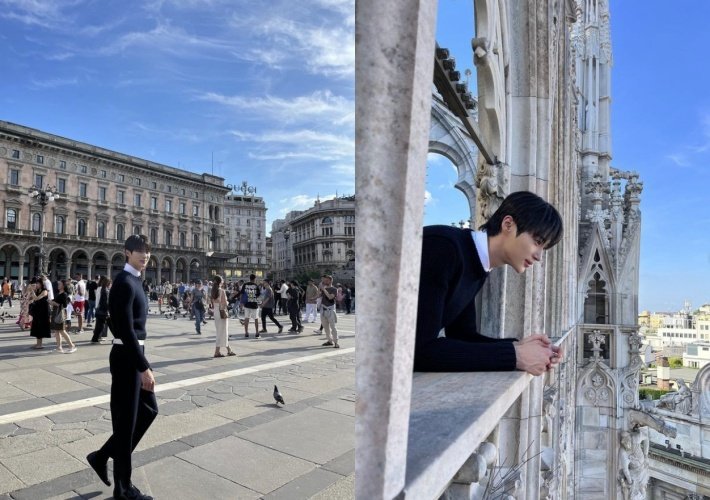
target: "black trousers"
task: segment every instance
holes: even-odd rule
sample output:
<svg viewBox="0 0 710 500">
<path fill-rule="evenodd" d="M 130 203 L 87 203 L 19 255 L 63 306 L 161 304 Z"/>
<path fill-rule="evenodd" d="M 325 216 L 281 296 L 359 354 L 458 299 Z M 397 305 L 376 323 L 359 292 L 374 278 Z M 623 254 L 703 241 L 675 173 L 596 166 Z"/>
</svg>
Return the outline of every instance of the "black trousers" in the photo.
<svg viewBox="0 0 710 500">
<path fill-rule="evenodd" d="M 140 376 L 134 360 L 127 349 L 121 345 L 113 345 L 110 355 L 110 367 L 112 378 L 110 407 L 112 420 L 113 434 L 99 451 L 101 459 L 114 458 L 114 489 L 121 491 L 127 489 L 131 482 L 132 463 L 131 454 L 158 414 L 158 407 L 156 398 L 154 393 L 141 389 Z"/>
<path fill-rule="evenodd" d="M 93 334 L 91 341 L 94 342 L 98 342 L 101 337 L 107 337 L 107 332 L 103 331 L 106 323 L 106 316 L 102 315 L 97 315 L 95 318 L 96 322 L 95 323 Z"/>
<path fill-rule="evenodd" d="M 292 325 L 291 330 L 296 330 L 302 328 L 300 311 L 298 305 L 295 301 L 289 301 L 288 310 L 290 318 Z"/>
<path fill-rule="evenodd" d="M 273 312 L 273 308 L 266 308 L 262 307 L 261 310 L 262 329 L 266 329 L 266 321 L 267 315 L 271 320 L 277 327 L 281 328 L 281 324 L 275 318 Z"/>
</svg>

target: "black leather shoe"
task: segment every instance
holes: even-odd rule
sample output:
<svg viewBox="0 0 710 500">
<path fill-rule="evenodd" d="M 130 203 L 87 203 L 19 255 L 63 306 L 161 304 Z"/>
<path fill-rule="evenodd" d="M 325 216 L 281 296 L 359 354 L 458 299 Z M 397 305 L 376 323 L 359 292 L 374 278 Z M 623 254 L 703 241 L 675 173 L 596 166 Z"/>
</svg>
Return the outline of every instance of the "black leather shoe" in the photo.
<svg viewBox="0 0 710 500">
<path fill-rule="evenodd" d="M 89 464 L 99 477 L 102 481 L 102 482 L 108 486 L 111 486 L 111 483 L 108 477 L 107 466 L 107 462 L 102 462 L 97 458 L 98 452 L 94 451 L 87 455 L 86 459 Z"/>
<path fill-rule="evenodd" d="M 155 499 L 151 496 L 143 494 L 138 488 L 131 484 L 127 489 L 125 489 L 121 492 L 114 489 L 113 496 L 115 500 L 153 500 Z"/>
</svg>

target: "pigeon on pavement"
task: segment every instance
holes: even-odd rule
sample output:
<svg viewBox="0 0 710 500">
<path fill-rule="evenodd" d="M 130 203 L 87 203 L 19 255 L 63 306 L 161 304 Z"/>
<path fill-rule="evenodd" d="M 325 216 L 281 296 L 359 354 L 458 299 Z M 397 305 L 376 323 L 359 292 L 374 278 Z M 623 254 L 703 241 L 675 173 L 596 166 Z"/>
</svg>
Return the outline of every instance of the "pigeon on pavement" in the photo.
<svg viewBox="0 0 710 500">
<path fill-rule="evenodd" d="M 285 406 L 285 402 L 276 385 L 274 387 L 273 395 L 278 407 L 278 403 L 284 404 Z"/>
</svg>

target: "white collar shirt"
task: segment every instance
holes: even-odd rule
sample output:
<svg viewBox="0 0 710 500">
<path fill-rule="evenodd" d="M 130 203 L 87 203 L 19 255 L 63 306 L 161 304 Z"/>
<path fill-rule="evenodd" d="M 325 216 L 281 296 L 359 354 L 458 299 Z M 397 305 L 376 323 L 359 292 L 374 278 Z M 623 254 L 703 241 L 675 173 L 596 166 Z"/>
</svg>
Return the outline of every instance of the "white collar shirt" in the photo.
<svg viewBox="0 0 710 500">
<path fill-rule="evenodd" d="M 489 253 L 487 231 L 472 231 L 472 235 L 473 241 L 480 259 L 482 266 L 485 272 L 490 272 L 491 270 Z"/>
</svg>

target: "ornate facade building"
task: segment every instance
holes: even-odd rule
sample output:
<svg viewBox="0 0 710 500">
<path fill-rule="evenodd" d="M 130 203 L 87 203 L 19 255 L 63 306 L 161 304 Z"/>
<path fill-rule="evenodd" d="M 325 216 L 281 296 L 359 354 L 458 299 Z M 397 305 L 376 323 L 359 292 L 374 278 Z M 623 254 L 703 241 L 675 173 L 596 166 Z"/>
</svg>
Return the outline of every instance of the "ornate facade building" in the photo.
<svg viewBox="0 0 710 500">
<path fill-rule="evenodd" d="M 255 196 L 256 189 L 249 186 L 245 182 L 235 190 L 242 192 L 240 194 L 233 192 L 226 196 L 224 201 L 225 227 L 225 252 L 237 255 L 229 260 L 224 272 L 227 280 L 238 279 L 254 274 L 261 278 L 266 276 L 270 266 L 267 260 L 266 229 L 266 213 L 267 209 L 263 198 Z"/>
<path fill-rule="evenodd" d="M 86 276 L 113 275 L 124 266 L 123 242 L 129 234 L 145 234 L 152 243 L 152 255 L 146 271 L 146 279 L 154 283 L 167 280 L 172 282 L 203 278 L 222 271 L 225 261 L 233 256 L 225 252 L 224 197 L 230 190 L 222 178 L 207 174 L 197 174 L 0 120 L 0 202 L 2 206 L 0 225 L 0 272 L 13 279 L 26 280 L 40 272 L 42 250 L 46 256 L 45 267 L 53 279 L 73 276 L 79 272 Z M 37 192 L 49 189 L 54 196 L 41 201 L 28 195 L 33 186 Z"/>
<path fill-rule="evenodd" d="M 368 230 L 358 232 L 357 286 L 369 292 L 358 297 L 359 307 L 369 313 L 358 318 L 356 437 L 356 498 L 383 498 L 644 500 L 648 498 L 688 500 L 709 497 L 710 365 L 700 370 L 691 384 L 679 381 L 677 390 L 658 402 L 639 401 L 641 335 L 637 324 L 642 181 L 636 172 L 612 166 L 610 107 L 612 60 L 608 2 L 604 0 L 537 1 L 475 0 L 473 54 L 478 95 L 473 99 L 448 51 L 435 45 L 436 1 L 417 2 L 361 0 L 356 13 L 356 114 L 358 222 Z M 445 154 L 459 170 L 456 187 L 468 197 L 474 227 L 486 221 L 509 193 L 524 190 L 535 192 L 555 205 L 562 216 L 565 234 L 561 242 L 522 275 L 507 267 L 492 270 L 481 292 L 477 331 L 493 338 L 522 338 L 545 331 L 565 352 L 561 365 L 540 378 L 519 372 L 465 373 L 412 373 L 427 153 Z M 432 73 L 438 96 L 431 97 Z"/>
<path fill-rule="evenodd" d="M 286 279 L 310 273 L 330 273 L 337 279 L 339 270 L 352 265 L 355 259 L 355 196 L 345 196 L 323 201 L 317 200 L 313 207 L 307 210 L 289 212 L 285 218 L 274 221 L 272 228 L 272 259 L 275 279 Z"/>
</svg>

